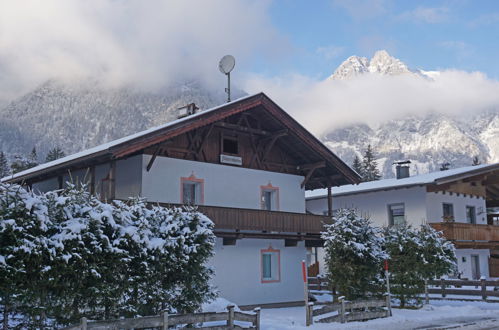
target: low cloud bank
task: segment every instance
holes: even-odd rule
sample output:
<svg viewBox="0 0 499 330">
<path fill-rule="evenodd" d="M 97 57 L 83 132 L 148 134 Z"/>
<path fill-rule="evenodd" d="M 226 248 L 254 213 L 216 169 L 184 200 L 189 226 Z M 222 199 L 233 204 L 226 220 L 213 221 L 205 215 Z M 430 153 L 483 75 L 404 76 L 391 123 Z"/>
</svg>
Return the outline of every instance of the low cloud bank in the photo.
<svg viewBox="0 0 499 330">
<path fill-rule="evenodd" d="M 244 89 L 250 92 L 264 91 L 314 133 L 320 135 L 331 129 L 360 122 L 375 125 L 384 121 L 409 115 L 422 115 L 433 112 L 455 115 L 462 115 L 499 107 L 499 82 L 488 78 L 484 74 L 477 72 L 472 73 L 454 70 L 446 70 L 434 75 L 432 80 L 417 75 L 407 74 L 395 76 L 382 76 L 374 74 L 368 74 L 349 80 L 332 80 L 318 81 L 305 76 L 295 75 L 287 77 L 266 78 L 261 76 L 249 76 Z"/>
</svg>

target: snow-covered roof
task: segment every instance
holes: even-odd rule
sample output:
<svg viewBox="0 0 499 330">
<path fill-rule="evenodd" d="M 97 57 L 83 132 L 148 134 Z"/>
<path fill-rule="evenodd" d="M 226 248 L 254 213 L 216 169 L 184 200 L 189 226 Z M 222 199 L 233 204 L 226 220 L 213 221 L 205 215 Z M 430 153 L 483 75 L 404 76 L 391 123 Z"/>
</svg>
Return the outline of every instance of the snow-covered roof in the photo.
<svg viewBox="0 0 499 330">
<path fill-rule="evenodd" d="M 159 126 L 155 127 L 118 139 L 92 148 L 45 163 L 9 176 L 2 178 L 0 182 L 12 180 L 53 167 L 66 164 L 82 158 L 106 152 L 111 148 L 135 139 L 178 124 L 184 121 L 187 121 L 199 116 L 226 106 L 252 97 L 261 93 L 256 93 L 258 94 L 249 95 L 215 107 L 175 120 Z"/>
<path fill-rule="evenodd" d="M 375 181 L 365 182 L 355 185 L 346 185 L 332 188 L 332 194 L 333 196 L 353 194 L 373 191 L 394 189 L 411 186 L 434 184 L 441 184 L 453 181 L 460 178 L 477 175 L 486 172 L 493 170 L 499 170 L 499 163 L 495 163 L 493 164 L 486 164 L 459 168 L 413 176 L 407 178 L 399 179 L 394 178 Z M 306 199 L 315 199 L 327 196 L 327 189 L 318 189 L 306 192 Z"/>
</svg>

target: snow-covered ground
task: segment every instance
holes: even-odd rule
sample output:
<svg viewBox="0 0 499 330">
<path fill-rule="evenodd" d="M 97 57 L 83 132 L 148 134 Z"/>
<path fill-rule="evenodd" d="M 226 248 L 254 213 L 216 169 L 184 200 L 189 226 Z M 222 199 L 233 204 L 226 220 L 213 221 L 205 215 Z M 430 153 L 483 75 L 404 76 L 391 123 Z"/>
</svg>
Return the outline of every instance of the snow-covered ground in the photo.
<svg viewBox="0 0 499 330">
<path fill-rule="evenodd" d="M 409 329 L 499 329 L 499 303 L 456 301 L 431 301 L 430 305 L 425 306 L 419 310 L 393 309 L 393 316 L 389 318 L 376 319 L 365 322 L 353 322 L 344 324 L 336 323 L 321 324 L 317 323 L 310 327 L 305 327 L 305 314 L 304 307 L 283 308 L 275 309 L 264 309 L 261 313 L 261 330 L 296 329 L 366 329 L 373 330 L 380 329 L 384 330 Z"/>
</svg>

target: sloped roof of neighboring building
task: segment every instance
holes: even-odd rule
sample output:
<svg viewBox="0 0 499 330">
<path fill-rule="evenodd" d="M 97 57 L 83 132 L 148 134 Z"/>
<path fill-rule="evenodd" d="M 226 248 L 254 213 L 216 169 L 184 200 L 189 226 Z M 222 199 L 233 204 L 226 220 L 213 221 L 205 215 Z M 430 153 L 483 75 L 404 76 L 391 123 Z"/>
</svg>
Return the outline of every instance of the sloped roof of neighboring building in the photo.
<svg viewBox="0 0 499 330">
<path fill-rule="evenodd" d="M 478 175 L 495 170 L 499 170 L 499 163 L 495 163 L 493 164 L 486 164 L 459 168 L 413 176 L 406 178 L 398 179 L 394 178 L 375 181 L 365 182 L 355 185 L 346 185 L 332 188 L 332 195 L 334 196 L 354 194 L 382 190 L 388 190 L 402 188 L 412 186 L 434 184 L 438 185 L 450 182 L 464 178 Z M 327 196 L 327 189 L 318 189 L 306 192 L 306 199 L 317 199 Z"/>
<path fill-rule="evenodd" d="M 304 150 L 315 155 L 314 158 L 326 161 L 328 167 L 340 174 L 342 184 L 349 183 L 355 183 L 360 181 L 358 174 L 333 153 L 323 144 L 267 96 L 263 93 L 257 93 L 233 101 L 159 126 L 76 153 L 29 169 L 1 179 L 2 182 L 18 182 L 35 178 L 53 171 L 58 171 L 93 162 L 97 159 L 101 161 L 126 157 L 134 154 L 147 147 L 161 143 L 176 136 L 245 111 L 258 107 L 264 109 L 290 130 L 296 142 L 300 141 Z"/>
</svg>

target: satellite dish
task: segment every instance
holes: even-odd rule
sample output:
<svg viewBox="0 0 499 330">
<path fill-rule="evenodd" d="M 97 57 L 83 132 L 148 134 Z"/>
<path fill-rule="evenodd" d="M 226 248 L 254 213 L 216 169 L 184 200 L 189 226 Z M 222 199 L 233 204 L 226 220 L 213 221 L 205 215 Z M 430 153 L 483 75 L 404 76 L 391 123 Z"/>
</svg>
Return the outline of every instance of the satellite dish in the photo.
<svg viewBox="0 0 499 330">
<path fill-rule="evenodd" d="M 233 69 L 235 65 L 235 58 L 231 55 L 227 55 L 223 56 L 219 63 L 219 70 L 224 74 L 229 74 Z"/>
</svg>

